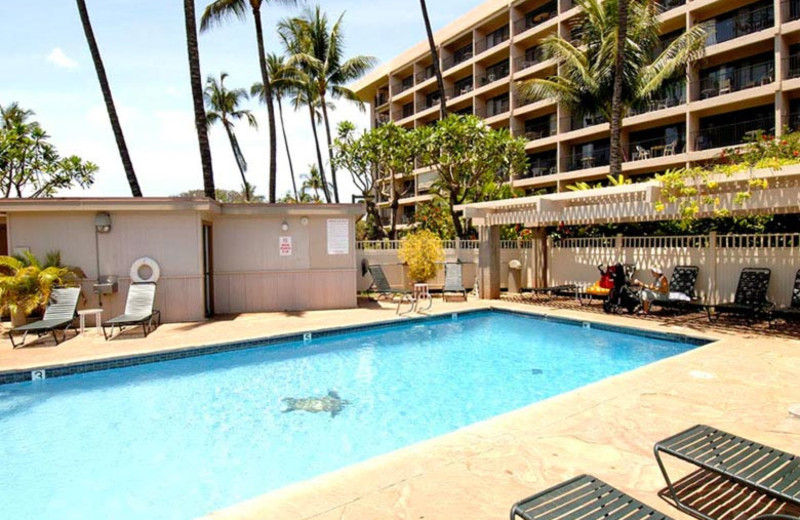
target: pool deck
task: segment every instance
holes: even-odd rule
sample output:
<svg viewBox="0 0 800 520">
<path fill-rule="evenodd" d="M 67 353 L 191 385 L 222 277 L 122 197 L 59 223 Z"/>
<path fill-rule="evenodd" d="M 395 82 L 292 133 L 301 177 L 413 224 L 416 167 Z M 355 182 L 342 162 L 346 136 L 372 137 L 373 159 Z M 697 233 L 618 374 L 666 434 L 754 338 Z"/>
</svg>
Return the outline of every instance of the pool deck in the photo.
<svg viewBox="0 0 800 520">
<path fill-rule="evenodd" d="M 700 422 L 794 453 L 800 452 L 800 420 L 787 413 L 790 405 L 800 402 L 797 382 L 800 371 L 800 339 L 766 334 L 725 333 L 715 329 L 705 335 L 717 342 L 462 429 L 247 501 L 208 515 L 207 519 L 307 519 L 324 520 L 439 519 L 462 517 L 477 520 L 505 519 L 513 502 L 563 480 L 582 473 L 594 474 L 676 519 L 689 519 L 656 494 L 665 486 L 651 452 L 654 442 Z M 151 353 L 234 340 L 397 319 L 393 309 L 372 304 L 354 310 L 243 315 L 201 324 L 165 324 L 145 340 L 138 331 L 109 342 L 95 336 L 75 338 L 55 348 L 50 342 L 14 350 L 6 339 L 0 341 L 0 372 Z M 491 306 L 651 330 L 698 335 L 698 327 L 682 327 L 671 322 L 599 314 L 569 308 L 496 301 Z M 448 313 L 490 306 L 488 302 L 445 303 L 436 300 L 432 313 Z"/>
</svg>

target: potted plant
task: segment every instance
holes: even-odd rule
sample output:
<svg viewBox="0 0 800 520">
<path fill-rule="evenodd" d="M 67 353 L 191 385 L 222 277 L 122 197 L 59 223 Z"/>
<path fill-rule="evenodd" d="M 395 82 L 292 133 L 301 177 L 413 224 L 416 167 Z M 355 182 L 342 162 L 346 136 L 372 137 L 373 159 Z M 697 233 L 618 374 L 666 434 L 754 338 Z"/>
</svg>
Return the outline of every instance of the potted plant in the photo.
<svg viewBox="0 0 800 520">
<path fill-rule="evenodd" d="M 437 263 L 444 261 L 444 251 L 442 241 L 437 235 L 427 229 L 422 229 L 409 234 L 404 238 L 398 253 L 399 258 L 408 266 L 408 276 L 414 283 L 423 283 L 435 277 L 438 269 Z"/>
<path fill-rule="evenodd" d="M 46 306 L 49 300 L 52 288 L 58 286 L 75 285 L 85 276 L 81 269 L 68 266 L 61 266 L 60 252 L 51 252 L 47 254 L 44 262 L 39 261 L 31 252 L 25 252 L 17 256 L 0 256 L 0 312 L 10 314 L 12 326 L 16 327 L 26 322 L 26 318 L 35 311 Z"/>
</svg>

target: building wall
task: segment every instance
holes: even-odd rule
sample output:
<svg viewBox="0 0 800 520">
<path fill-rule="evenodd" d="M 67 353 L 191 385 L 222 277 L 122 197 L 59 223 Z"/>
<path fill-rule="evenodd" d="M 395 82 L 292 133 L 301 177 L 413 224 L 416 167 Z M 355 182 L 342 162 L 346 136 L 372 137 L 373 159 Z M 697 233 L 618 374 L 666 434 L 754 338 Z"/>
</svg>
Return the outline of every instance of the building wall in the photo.
<svg viewBox="0 0 800 520">
<path fill-rule="evenodd" d="M 665 0 L 659 3 L 667 9 L 661 15 L 664 34 L 721 19 L 740 8 L 753 8 L 757 13 L 752 20 L 744 13 L 736 17 L 737 36 L 722 42 L 720 37 L 709 37 L 705 57 L 687 67 L 685 87 L 625 118 L 622 139 L 626 154 L 623 172 L 627 177 L 648 176 L 673 168 L 703 164 L 755 128 L 780 134 L 785 126 L 800 127 L 800 9 L 795 2 L 776 0 L 762 9 L 759 0 Z M 548 35 L 557 33 L 567 37 L 578 11 L 570 0 L 558 0 L 555 15 L 540 16 L 528 24 L 527 17 L 550 2 L 545 0 L 488 1 L 436 33 L 435 38 L 439 46 L 445 85 L 445 102 L 450 112 L 469 111 L 484 118 L 491 127 L 509 129 L 514 135 L 526 138 L 526 153 L 539 159 L 523 176 L 508 180 L 517 188 L 525 190 L 547 189 L 559 192 L 578 181 L 604 180 L 610 169 L 605 162 L 609 125 L 598 120 L 574 126 L 569 111 L 550 100 L 528 101 L 515 94 L 516 81 L 547 77 L 557 72 L 554 61 L 526 55 Z M 390 121 L 407 128 L 419 128 L 438 118 L 438 102 L 429 107 L 427 98 L 439 88 L 427 70 L 431 58 L 426 42 L 421 42 L 353 85 L 361 99 L 370 103 L 373 127 Z M 768 69 L 749 65 L 735 73 L 733 84 L 728 89 L 701 79 L 702 71 L 768 54 Z M 421 168 L 402 182 L 411 181 L 415 187 L 400 200 L 400 214 L 407 215 L 405 208 L 424 203 L 429 196 L 428 168 Z M 494 115 L 487 111 L 487 103 L 498 95 L 509 95 L 508 109 Z M 485 36 L 503 25 L 509 26 L 509 39 L 490 47 Z M 507 62 L 510 74 L 501 78 L 487 75 L 487 67 L 501 61 Z M 672 153 L 663 149 L 673 139 L 666 137 L 667 126 L 684 132 Z M 763 108 L 774 115 L 772 124 L 765 124 L 748 109 Z M 470 57 L 454 65 L 454 52 L 472 42 Z M 526 128 L 526 122 L 551 117 L 548 130 Z M 765 10 L 771 9 L 774 23 L 763 27 L 754 21 L 766 19 Z M 468 91 L 455 87 L 468 77 L 474 78 Z M 379 206 L 386 215 L 387 201 L 379 200 Z M 648 132 L 661 132 L 658 137 L 644 138 Z M 411 114 L 403 113 L 407 105 L 414 107 Z M 635 152 L 637 143 L 648 153 Z M 723 123 L 711 121 L 722 116 L 726 118 Z M 413 80 L 409 86 L 402 83 L 410 76 Z M 583 150 L 592 144 L 592 151 Z"/>
<path fill-rule="evenodd" d="M 38 257 L 43 257 L 49 251 L 60 250 L 63 264 L 80 267 L 86 274 L 83 293 L 86 300 L 81 303 L 80 308 L 96 308 L 99 304 L 97 296 L 92 291 L 92 285 L 97 279 L 97 252 L 99 252 L 100 275 L 118 275 L 120 282 L 119 293 L 102 297 L 103 317 L 108 319 L 123 312 L 130 278 L 129 274 L 132 263 L 142 256 L 151 257 L 158 263 L 161 271 L 156 298 L 156 306 L 162 311 L 162 320 L 171 322 L 196 321 L 204 319 L 201 278 L 199 217 L 195 212 L 149 212 L 145 213 L 111 212 L 112 230 L 98 236 L 97 248 L 95 241 L 94 212 L 49 213 L 13 213 L 8 216 L 11 251 L 26 247 Z"/>
<path fill-rule="evenodd" d="M 222 216 L 215 217 L 213 224 L 215 283 L 215 310 L 219 313 L 231 313 L 249 311 L 290 311 L 341 308 L 356 307 L 356 265 L 353 217 L 310 216 L 307 226 L 302 224 L 300 216 L 283 217 L 267 216 Z M 329 255 L 327 248 L 327 222 L 329 218 L 344 218 L 348 220 L 349 252 L 343 255 Z M 292 254 L 284 257 L 279 254 L 279 240 L 281 236 L 292 237 Z M 288 231 L 281 231 L 281 224 L 285 221 L 289 226 Z"/>
</svg>

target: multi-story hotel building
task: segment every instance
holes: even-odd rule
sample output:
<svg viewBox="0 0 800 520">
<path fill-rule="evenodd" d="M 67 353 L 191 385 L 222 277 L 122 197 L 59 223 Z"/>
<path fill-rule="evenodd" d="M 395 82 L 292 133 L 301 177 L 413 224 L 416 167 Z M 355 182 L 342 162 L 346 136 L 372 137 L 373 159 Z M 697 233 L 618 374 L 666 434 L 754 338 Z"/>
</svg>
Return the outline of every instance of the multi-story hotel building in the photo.
<svg viewBox="0 0 800 520">
<path fill-rule="evenodd" d="M 420 127 L 438 119 L 440 102 L 443 98 L 449 112 L 479 115 L 492 127 L 509 129 L 514 135 L 526 137 L 529 167 L 525 175 L 508 180 L 514 187 L 530 192 L 543 189 L 557 191 L 574 182 L 602 179 L 608 174 L 609 150 L 609 125 L 596 117 L 575 118 L 553 100 L 528 101 L 515 93 L 515 82 L 558 73 L 554 59 L 543 59 L 539 45 L 544 37 L 555 32 L 570 39 L 578 11 L 571 0 L 490 0 L 436 33 L 446 92 L 439 93 L 427 41 L 421 42 L 356 83 L 355 90 L 369 104 L 373 126 L 390 121 L 407 128 Z M 778 133 L 800 121 L 800 0 L 661 0 L 664 43 L 689 27 L 704 23 L 709 33 L 705 56 L 689 66 L 685 77 L 667 86 L 649 105 L 624 118 L 623 135 L 625 158 L 623 171 L 627 177 L 650 175 L 670 169 L 702 163 L 718 156 L 723 148 L 740 144 L 757 129 Z M 402 223 L 413 219 L 415 204 L 431 199 L 428 192 L 435 175 L 427 168 L 419 168 L 402 183 Z"/>
</svg>

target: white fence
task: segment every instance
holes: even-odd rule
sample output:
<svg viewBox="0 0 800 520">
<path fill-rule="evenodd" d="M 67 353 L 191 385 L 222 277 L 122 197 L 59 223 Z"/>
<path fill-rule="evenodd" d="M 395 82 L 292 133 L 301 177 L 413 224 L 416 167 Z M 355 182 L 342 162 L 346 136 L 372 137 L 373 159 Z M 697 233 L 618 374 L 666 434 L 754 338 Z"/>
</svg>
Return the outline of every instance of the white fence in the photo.
<svg viewBox="0 0 800 520">
<path fill-rule="evenodd" d="M 524 288 L 535 284 L 537 274 L 541 273 L 543 269 L 540 249 L 535 241 L 501 241 L 501 287 L 509 288 L 509 265 L 512 260 L 518 260 L 522 266 L 518 273 L 519 283 Z M 412 282 L 407 275 L 407 269 L 399 259 L 398 252 L 401 241 L 357 241 L 357 257 L 359 264 L 365 259 L 371 264 L 378 264 L 382 266 L 392 286 L 410 288 Z M 445 262 L 460 262 L 462 270 L 462 279 L 466 288 L 472 289 L 477 275 L 479 244 L 478 240 L 452 240 L 444 241 L 445 253 Z M 444 281 L 443 265 L 434 279 L 429 282 L 434 289 L 442 288 Z M 359 278 L 358 291 L 367 290 L 372 281 L 368 274 Z M 510 284 L 513 288 L 516 282 L 512 280 Z"/>
<path fill-rule="evenodd" d="M 780 305 L 789 305 L 796 272 L 800 267 L 800 234 L 732 235 L 717 236 L 713 233 L 706 236 L 580 238 L 562 240 L 548 246 L 548 284 L 573 283 L 587 285 L 598 279 L 597 265 L 620 262 L 635 265 L 637 269 L 635 276 L 643 280 L 650 280 L 648 270 L 655 266 L 661 267 L 669 277 L 675 265 L 693 265 L 699 268 L 697 290 L 702 297 L 712 302 L 727 301 L 733 299 L 741 270 L 745 267 L 766 267 L 772 270 L 769 292 L 769 299 Z"/>
</svg>

